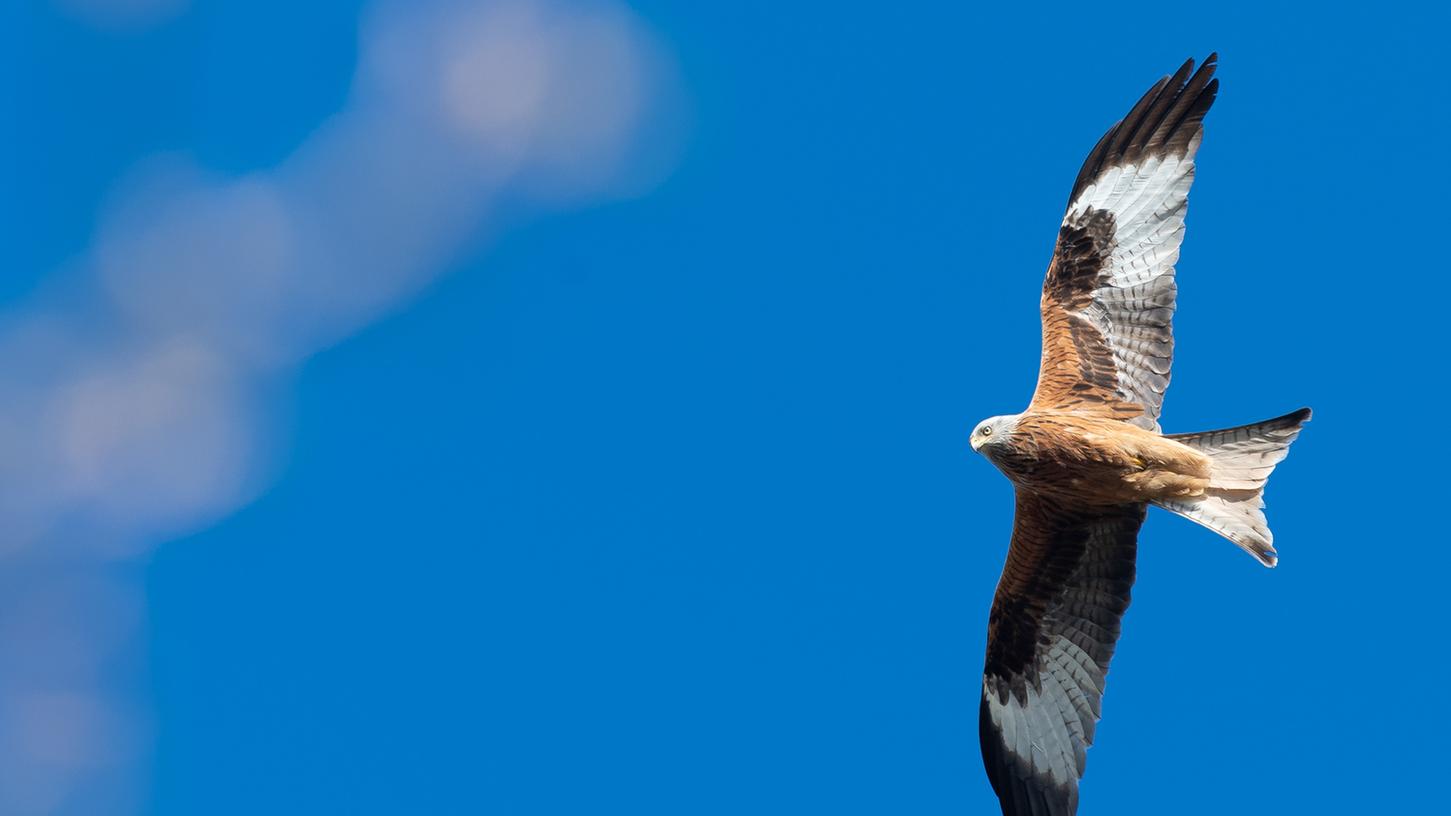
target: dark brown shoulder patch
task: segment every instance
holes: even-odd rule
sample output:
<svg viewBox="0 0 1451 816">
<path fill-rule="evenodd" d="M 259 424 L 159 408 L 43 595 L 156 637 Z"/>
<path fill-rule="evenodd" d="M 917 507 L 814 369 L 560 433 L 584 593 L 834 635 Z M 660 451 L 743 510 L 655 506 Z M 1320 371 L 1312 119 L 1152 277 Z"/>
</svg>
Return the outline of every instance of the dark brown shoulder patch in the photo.
<svg viewBox="0 0 1451 816">
<path fill-rule="evenodd" d="M 1044 282 L 1044 300 L 1054 302 L 1068 315 L 1078 315 L 1091 307 L 1094 291 L 1103 285 L 1108 277 L 1115 225 L 1114 215 L 1104 210 L 1088 209 L 1061 226 L 1055 256 Z M 1076 389 L 1081 397 L 1104 402 L 1118 402 L 1119 374 L 1111 345 L 1097 326 L 1084 319 L 1070 317 L 1067 329 L 1059 338 L 1071 342 L 1077 366 Z"/>
</svg>

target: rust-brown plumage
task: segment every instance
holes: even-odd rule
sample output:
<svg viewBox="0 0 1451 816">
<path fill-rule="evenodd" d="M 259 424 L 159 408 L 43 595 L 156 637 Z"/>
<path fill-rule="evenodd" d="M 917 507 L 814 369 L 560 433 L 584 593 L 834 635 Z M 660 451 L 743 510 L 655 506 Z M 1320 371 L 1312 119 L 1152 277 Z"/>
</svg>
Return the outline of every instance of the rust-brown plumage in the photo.
<svg viewBox="0 0 1451 816">
<path fill-rule="evenodd" d="M 1007 816 L 1069 816 L 1077 809 L 1078 785 L 1099 714 L 1104 682 L 1133 584 L 1138 530 L 1151 503 L 1215 530 L 1271 567 L 1277 559 L 1262 511 L 1263 485 L 1309 416 L 1308 408 L 1269 421 L 1222 431 L 1163 436 L 1158 421 L 1173 352 L 1174 273 L 1203 122 L 1219 88 L 1212 54 L 1196 72 L 1192 60 L 1154 85 L 1096 145 L 1076 180 L 1041 294 L 1043 349 L 1038 385 L 1027 412 L 984 420 L 973 433 L 972 444 L 1014 481 L 1017 496 L 1013 537 L 991 609 L 979 732 L 988 775 Z"/>
</svg>

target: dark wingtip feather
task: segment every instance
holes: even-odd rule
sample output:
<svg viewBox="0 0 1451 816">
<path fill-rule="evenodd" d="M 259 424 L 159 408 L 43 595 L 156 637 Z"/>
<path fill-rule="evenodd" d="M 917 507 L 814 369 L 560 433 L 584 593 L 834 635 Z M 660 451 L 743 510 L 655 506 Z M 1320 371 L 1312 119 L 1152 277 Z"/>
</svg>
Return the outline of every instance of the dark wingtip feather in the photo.
<svg viewBox="0 0 1451 816">
<path fill-rule="evenodd" d="M 1218 80 L 1213 75 L 1218 65 L 1218 52 L 1210 54 L 1194 71 L 1194 59 L 1188 59 L 1172 76 L 1161 79 L 1143 94 L 1127 115 L 1106 132 L 1090 153 L 1076 179 L 1069 198 L 1069 205 L 1107 168 L 1136 161 L 1144 155 L 1182 154 L 1202 128 L 1201 122 L 1217 96 Z"/>
</svg>

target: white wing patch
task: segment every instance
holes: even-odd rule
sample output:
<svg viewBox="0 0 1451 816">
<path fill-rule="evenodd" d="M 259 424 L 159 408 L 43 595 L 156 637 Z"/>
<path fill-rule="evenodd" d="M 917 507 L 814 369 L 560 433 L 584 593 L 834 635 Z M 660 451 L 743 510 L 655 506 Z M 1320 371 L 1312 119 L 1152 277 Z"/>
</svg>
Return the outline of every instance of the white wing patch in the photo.
<svg viewBox="0 0 1451 816">
<path fill-rule="evenodd" d="M 1195 134 L 1183 155 L 1145 155 L 1140 163 L 1108 167 L 1072 202 L 1063 222 L 1065 226 L 1079 222 L 1092 210 L 1102 210 L 1114 216 L 1113 246 L 1099 287 L 1093 291 L 1091 306 L 1074 314 L 1094 326 L 1109 344 L 1117 371 L 1119 391 L 1124 400 L 1143 406 L 1144 414 L 1131 421 L 1156 432 L 1164 393 L 1169 383 L 1173 349 L 1172 322 L 1176 291 L 1174 271 L 1183 237 L 1188 193 L 1194 178 L 1194 156 L 1202 136 Z"/>
</svg>

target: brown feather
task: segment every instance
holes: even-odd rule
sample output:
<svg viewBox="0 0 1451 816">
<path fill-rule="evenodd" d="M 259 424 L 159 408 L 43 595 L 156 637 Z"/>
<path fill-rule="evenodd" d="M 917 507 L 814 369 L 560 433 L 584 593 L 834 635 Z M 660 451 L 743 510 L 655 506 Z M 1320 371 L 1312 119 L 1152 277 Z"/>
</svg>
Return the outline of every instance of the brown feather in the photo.
<svg viewBox="0 0 1451 816">
<path fill-rule="evenodd" d="M 1193 60 L 1185 62 L 1173 76 L 1158 80 L 1094 147 L 1077 178 L 1044 283 L 1041 302 L 1042 352 L 1039 381 L 1031 403 L 1033 409 L 1073 410 L 1126 420 L 1157 431 L 1160 402 L 1168 383 L 1173 341 L 1171 321 L 1175 295 L 1172 260 L 1161 261 L 1153 276 L 1132 285 L 1123 282 L 1144 270 L 1131 267 L 1114 269 L 1116 249 L 1132 253 L 1119 264 L 1144 260 L 1133 253 L 1177 252 L 1178 239 L 1173 224 L 1182 224 L 1184 193 L 1193 176 L 1192 160 L 1202 129 L 1202 121 L 1217 95 L 1216 56 L 1212 55 L 1191 75 Z M 1142 206 L 1135 199 L 1118 211 L 1076 205 L 1086 194 L 1115 169 L 1145 173 L 1162 166 L 1165 186 L 1150 188 L 1165 196 L 1165 210 Z M 1173 187 L 1175 179 L 1170 168 L 1177 168 L 1186 185 L 1182 191 Z M 1153 233 L 1154 224 L 1167 224 L 1166 233 Z"/>
<path fill-rule="evenodd" d="M 1210 459 L 1193 448 L 1125 422 L 1087 413 L 1065 412 L 1030 412 L 1021 415 L 1014 432 L 981 449 L 1017 486 L 1081 506 L 1097 506 L 1199 496 L 1209 487 Z"/>
</svg>

